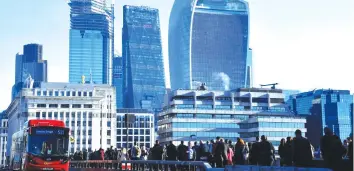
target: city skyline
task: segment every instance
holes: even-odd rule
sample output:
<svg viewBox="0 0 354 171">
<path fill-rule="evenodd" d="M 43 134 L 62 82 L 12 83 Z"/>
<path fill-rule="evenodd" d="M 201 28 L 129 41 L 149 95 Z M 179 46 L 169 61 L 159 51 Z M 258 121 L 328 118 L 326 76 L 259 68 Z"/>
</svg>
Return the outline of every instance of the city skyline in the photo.
<svg viewBox="0 0 354 171">
<path fill-rule="evenodd" d="M 261 83 L 279 82 L 281 88 L 298 89 L 304 91 L 317 88 L 349 89 L 354 92 L 354 80 L 350 78 L 348 70 L 351 65 L 351 60 L 347 58 L 352 54 L 348 43 L 353 34 L 350 30 L 352 27 L 349 12 L 349 0 L 334 4 L 329 1 L 311 1 L 284 2 L 273 0 L 273 3 L 250 0 L 250 18 L 251 22 L 250 41 L 250 46 L 253 50 L 254 76 L 255 87 Z M 0 93 L 6 97 L 0 100 L 0 108 L 4 109 L 10 104 L 11 88 L 15 71 L 14 65 L 16 53 L 21 52 L 21 48 L 24 44 L 33 43 L 43 44 L 44 48 L 43 57 L 49 61 L 48 78 L 50 82 L 68 82 L 68 70 L 69 53 L 68 44 L 69 8 L 65 2 L 46 2 L 42 0 L 27 2 L 8 2 L 4 2 L 7 8 L 0 12 L 0 19 L 9 22 L 10 27 L 2 27 L 0 31 L 8 33 L 1 36 L 1 48 L 0 53 L 2 70 L 8 77 L 4 78 Z M 168 70 L 166 63 L 168 56 L 167 44 L 168 20 L 173 1 L 160 2 L 156 0 L 152 0 L 148 2 L 135 0 L 127 2 L 116 2 L 116 43 L 120 42 L 122 23 L 122 7 L 125 3 L 133 5 L 146 5 L 160 9 L 161 27 L 163 42 L 165 65 L 166 70 Z M 9 21 L 5 15 L 16 6 L 23 14 L 14 14 Z M 323 43 L 321 39 L 325 34 L 327 40 Z M 121 52 L 120 44 L 114 48 Z M 47 7 L 38 9 L 38 4 Z M 328 10 L 331 10 L 331 15 L 327 16 Z M 167 83 L 169 79 L 166 72 Z M 45 13 L 46 17 L 40 18 Z M 306 2 L 306 6 L 300 4 Z M 332 61 L 333 57 L 338 61 Z M 319 7 L 317 3 L 322 3 Z M 22 5 L 28 9 L 21 7 Z"/>
</svg>

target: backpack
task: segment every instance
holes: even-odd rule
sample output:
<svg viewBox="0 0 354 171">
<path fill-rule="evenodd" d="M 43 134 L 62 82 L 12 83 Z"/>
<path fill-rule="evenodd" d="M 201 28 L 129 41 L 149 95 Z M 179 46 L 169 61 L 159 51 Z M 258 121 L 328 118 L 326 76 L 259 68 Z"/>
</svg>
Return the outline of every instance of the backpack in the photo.
<svg viewBox="0 0 354 171">
<path fill-rule="evenodd" d="M 135 157 L 140 157 L 141 153 L 141 151 L 139 147 L 137 146 L 136 146 L 132 148 L 132 156 Z"/>
</svg>

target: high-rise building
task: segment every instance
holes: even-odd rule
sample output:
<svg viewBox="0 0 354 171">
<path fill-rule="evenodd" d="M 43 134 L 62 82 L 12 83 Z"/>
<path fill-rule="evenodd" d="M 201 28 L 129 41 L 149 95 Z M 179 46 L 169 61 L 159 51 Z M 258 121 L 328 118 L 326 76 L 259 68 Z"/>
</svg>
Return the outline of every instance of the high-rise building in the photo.
<svg viewBox="0 0 354 171">
<path fill-rule="evenodd" d="M 333 132 L 343 140 L 347 138 L 353 131 L 353 125 L 352 121 L 353 117 L 352 107 L 353 103 L 353 95 L 350 94 L 350 91 L 344 90 L 325 90 L 321 89 L 308 92 L 301 93 L 295 96 L 295 102 L 296 106 L 295 111 L 297 115 L 302 115 L 307 116 L 307 121 L 306 128 L 308 129 L 307 136 L 312 143 L 316 147 L 320 145 L 320 138 L 323 134 L 323 129 L 326 127 L 330 128 Z"/>
<path fill-rule="evenodd" d="M 16 54 L 15 67 L 15 83 L 12 89 L 12 99 L 15 99 L 14 98 L 18 93 L 25 85 L 26 80 L 30 77 L 34 80 L 36 86 L 37 85 L 41 83 L 39 82 L 47 82 L 48 78 L 47 77 L 47 73 L 48 67 L 47 60 L 43 60 L 43 49 L 42 45 L 36 44 L 26 44 L 28 45 L 24 45 L 23 54 L 24 55 L 18 54 Z"/>
<path fill-rule="evenodd" d="M 196 0 L 192 2 L 185 0 L 175 0 L 170 16 L 169 27 L 169 59 L 171 86 L 172 90 L 181 88 L 190 89 L 194 89 L 204 82 L 212 90 L 227 90 L 251 86 L 251 73 L 251 68 L 249 67 L 247 58 L 252 56 L 249 47 L 249 12 L 248 3 L 243 0 Z"/>
<path fill-rule="evenodd" d="M 124 105 L 125 108 L 139 108 L 150 109 L 161 108 L 165 92 L 165 78 L 163 58 L 162 51 L 159 13 L 158 9 L 140 6 L 129 6 L 125 5 L 123 11 L 123 31 L 122 35 L 123 77 Z"/>
<path fill-rule="evenodd" d="M 6 110 L 6 114 L 8 117 L 9 128 L 8 129 L 8 142 L 12 141 L 12 135 L 23 127 L 25 122 L 31 119 L 51 119 L 64 121 L 66 126 L 70 128 L 72 137 L 73 136 L 76 141 L 69 143 L 69 150 L 71 153 L 85 149 L 91 151 L 101 148 L 105 149 L 116 145 L 116 125 L 115 88 L 108 85 L 93 84 L 49 83 L 41 83 L 37 88 L 22 88 L 20 95 L 15 98 Z M 7 147 L 7 151 L 10 151 L 11 143 L 8 143 Z"/>
<path fill-rule="evenodd" d="M 116 89 L 116 103 L 117 108 L 123 108 L 123 76 L 122 61 L 122 57 L 120 56 L 115 56 L 113 59 L 113 72 L 112 76 L 113 76 L 112 80 L 112 84 Z"/>
<path fill-rule="evenodd" d="M 82 76 L 91 76 L 93 83 L 102 84 L 111 84 L 112 74 L 111 67 L 112 69 L 112 60 L 114 53 L 114 5 L 108 6 L 105 0 L 72 0 L 68 3 L 71 9 L 70 14 L 70 21 L 71 21 L 69 37 L 69 83 L 75 83 L 82 82 Z"/>
<path fill-rule="evenodd" d="M 300 129 L 305 134 L 306 131 L 305 126 L 306 118 L 297 116 L 290 112 L 284 103 L 284 97 L 280 89 L 243 88 L 235 90 L 228 91 L 188 90 L 176 90 L 168 92 L 165 104 L 167 105 L 159 115 L 158 120 L 158 132 L 160 141 L 166 143 L 173 140 L 177 145 L 181 140 L 189 141 L 192 136 L 197 140 L 202 140 L 206 141 L 214 139 L 218 136 L 231 140 L 235 143 L 237 136 L 243 139 L 247 142 L 255 141 L 256 136 L 266 135 L 276 148 L 279 144 L 281 139 L 290 136 L 294 136 L 295 129 Z"/>
</svg>

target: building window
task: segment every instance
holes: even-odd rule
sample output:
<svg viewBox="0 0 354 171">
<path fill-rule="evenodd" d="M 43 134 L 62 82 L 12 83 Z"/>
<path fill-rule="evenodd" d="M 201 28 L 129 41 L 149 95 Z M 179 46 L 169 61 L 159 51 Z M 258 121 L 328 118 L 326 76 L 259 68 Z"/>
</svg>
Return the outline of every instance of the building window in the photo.
<svg viewBox="0 0 354 171">
<path fill-rule="evenodd" d="M 74 127 L 75 125 L 75 121 L 71 121 L 71 126 Z M 72 135 L 74 134 L 73 132 Z"/>
<path fill-rule="evenodd" d="M 72 96 L 76 96 L 76 92 L 74 90 L 72 93 Z"/>
<path fill-rule="evenodd" d="M 46 112 L 42 112 L 42 118 L 46 118 Z"/>
<path fill-rule="evenodd" d="M 92 121 L 88 121 L 88 126 L 92 127 L 90 126 L 92 126 Z"/>
<path fill-rule="evenodd" d="M 68 104 L 61 104 L 61 108 L 69 108 L 71 106 Z"/>
<path fill-rule="evenodd" d="M 63 90 L 62 92 L 61 90 L 60 95 L 63 96 L 65 95 Z"/>
<path fill-rule="evenodd" d="M 57 96 L 59 96 L 59 92 L 58 91 L 54 91 L 54 95 Z"/>
<path fill-rule="evenodd" d="M 66 97 L 67 95 L 69 98 L 70 94 L 70 91 L 67 91 L 66 93 Z"/>
<path fill-rule="evenodd" d="M 79 91 L 78 94 L 79 97 L 81 97 L 82 92 Z"/>
<path fill-rule="evenodd" d="M 40 118 L 40 112 L 36 112 L 36 118 Z"/>
<path fill-rule="evenodd" d="M 74 104 L 73 103 L 72 108 L 81 108 L 81 104 Z"/>
<path fill-rule="evenodd" d="M 93 93 L 91 92 L 89 92 L 89 97 L 92 97 L 93 95 Z"/>
<path fill-rule="evenodd" d="M 60 112 L 60 118 L 63 118 L 64 114 L 64 112 Z"/>
<path fill-rule="evenodd" d="M 92 130 L 88 130 L 88 135 L 92 135 Z"/>
<path fill-rule="evenodd" d="M 47 91 L 43 91 L 43 96 L 47 96 Z"/>
<path fill-rule="evenodd" d="M 89 139 L 88 142 L 89 145 L 91 145 L 91 139 Z"/>
<path fill-rule="evenodd" d="M 87 116 L 87 112 L 83 112 L 83 118 L 86 118 Z"/>
<path fill-rule="evenodd" d="M 71 117 L 74 118 L 75 118 L 75 112 L 71 112 Z"/>
<path fill-rule="evenodd" d="M 49 104 L 49 108 L 58 108 L 58 104 Z"/>
<path fill-rule="evenodd" d="M 80 121 L 77 121 L 77 126 L 80 126 Z"/>
<path fill-rule="evenodd" d="M 111 136 L 111 130 L 107 130 L 107 136 Z"/>
<path fill-rule="evenodd" d="M 89 112 L 89 118 L 92 118 L 92 112 Z"/>
<path fill-rule="evenodd" d="M 92 104 L 84 104 L 84 108 L 92 108 Z"/>
<path fill-rule="evenodd" d="M 87 97 L 85 96 L 87 96 L 87 92 L 83 92 L 83 96 Z"/>
<path fill-rule="evenodd" d="M 53 96 L 53 91 L 49 91 L 49 96 Z"/>
<path fill-rule="evenodd" d="M 111 127 L 111 121 L 107 121 L 107 127 Z"/>
<path fill-rule="evenodd" d="M 86 126 L 86 121 L 83 121 L 83 126 Z"/>
<path fill-rule="evenodd" d="M 111 139 L 107 139 L 107 144 L 110 145 L 111 143 Z"/>
<path fill-rule="evenodd" d="M 37 96 L 41 96 L 41 91 L 37 91 Z"/>
<path fill-rule="evenodd" d="M 54 112 L 54 118 L 58 118 L 58 112 Z"/>
<path fill-rule="evenodd" d="M 71 113 L 67 112 L 66 111 L 66 115 L 65 113 L 67 120 L 69 118 L 69 114 Z"/>
<path fill-rule="evenodd" d="M 48 112 L 48 117 L 51 118 L 52 118 L 52 112 Z"/>
<path fill-rule="evenodd" d="M 46 108 L 46 104 L 37 104 L 37 108 Z"/>
</svg>

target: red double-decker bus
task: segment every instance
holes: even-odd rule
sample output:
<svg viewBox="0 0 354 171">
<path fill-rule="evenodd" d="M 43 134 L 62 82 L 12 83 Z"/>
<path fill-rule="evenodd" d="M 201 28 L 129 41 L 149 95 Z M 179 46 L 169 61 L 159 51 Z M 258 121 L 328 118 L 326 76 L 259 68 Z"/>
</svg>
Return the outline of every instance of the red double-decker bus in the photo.
<svg viewBox="0 0 354 171">
<path fill-rule="evenodd" d="M 10 161 L 10 167 L 14 170 L 23 170 L 30 171 L 28 170 L 38 171 L 42 170 L 61 171 L 69 171 L 69 157 L 68 153 L 69 135 L 69 128 L 66 128 L 63 121 L 55 120 L 28 120 L 25 124 L 22 130 L 13 134 L 12 139 Z"/>
</svg>

